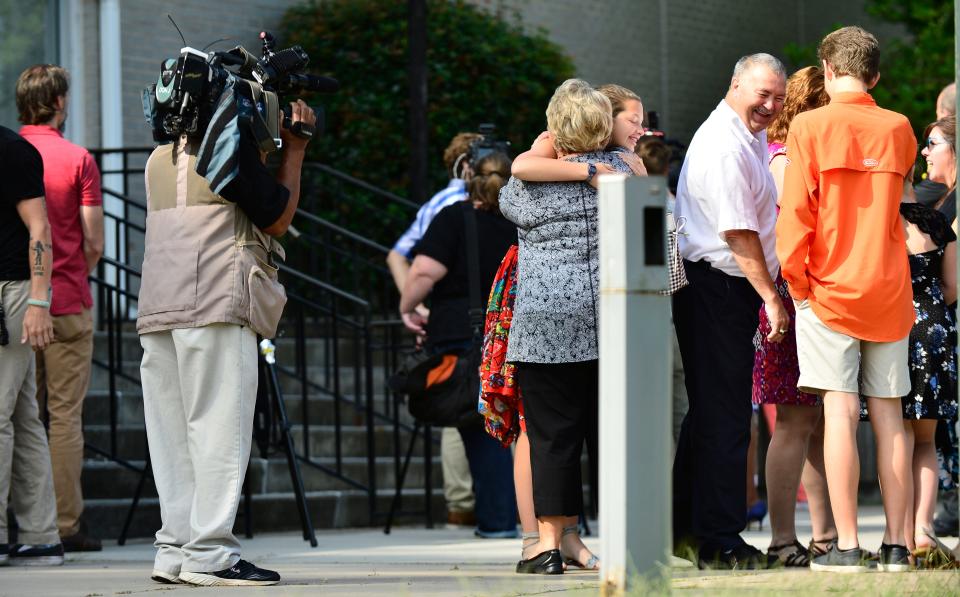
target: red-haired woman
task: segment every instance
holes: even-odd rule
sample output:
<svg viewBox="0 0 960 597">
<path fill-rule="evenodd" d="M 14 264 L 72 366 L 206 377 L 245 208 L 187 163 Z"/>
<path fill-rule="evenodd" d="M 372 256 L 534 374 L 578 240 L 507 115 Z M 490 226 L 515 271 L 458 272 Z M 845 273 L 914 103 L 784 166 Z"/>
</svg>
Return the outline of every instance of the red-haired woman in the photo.
<svg viewBox="0 0 960 597">
<path fill-rule="evenodd" d="M 786 566 L 806 567 L 813 556 L 825 553 L 837 537 L 829 502 L 823 460 L 823 435 L 822 404 L 819 396 L 800 392 L 797 388 L 799 369 L 794 326 L 795 314 L 785 281 L 779 275 L 776 284 L 790 317 L 790 329 L 779 344 L 766 340 L 771 326 L 764 309 L 760 308 L 760 324 L 755 339 L 756 351 L 753 376 L 753 403 L 759 405 L 776 405 L 776 421 L 766 459 L 766 482 L 772 536 L 768 554 L 776 557 Z M 787 160 L 785 142 L 790 123 L 796 114 L 828 104 L 829 99 L 824 89 L 823 71 L 817 67 L 806 67 L 795 72 L 788 80 L 784 108 L 767 130 L 769 165 L 777 186 L 779 203 Z M 798 541 L 795 526 L 796 497 L 801 478 L 807 495 L 813 532 L 809 550 Z"/>
</svg>

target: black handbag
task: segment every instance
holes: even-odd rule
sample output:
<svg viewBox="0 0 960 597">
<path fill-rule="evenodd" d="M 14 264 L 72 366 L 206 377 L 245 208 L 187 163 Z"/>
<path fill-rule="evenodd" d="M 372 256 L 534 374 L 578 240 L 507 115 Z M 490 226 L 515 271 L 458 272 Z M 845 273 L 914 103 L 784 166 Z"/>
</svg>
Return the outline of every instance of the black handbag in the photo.
<svg viewBox="0 0 960 597">
<path fill-rule="evenodd" d="M 465 350 L 443 353 L 431 353 L 421 348 L 407 355 L 397 374 L 391 378 L 390 385 L 393 390 L 408 395 L 407 405 L 410 414 L 421 423 L 444 427 L 462 427 L 482 424 L 482 418 L 477 409 L 480 387 L 479 367 L 481 358 L 484 308 L 484 298 L 481 293 L 479 275 L 478 237 L 475 211 L 471 204 L 465 201 L 464 215 L 468 278 L 469 307 L 469 321 L 471 337 L 471 344 Z"/>
</svg>

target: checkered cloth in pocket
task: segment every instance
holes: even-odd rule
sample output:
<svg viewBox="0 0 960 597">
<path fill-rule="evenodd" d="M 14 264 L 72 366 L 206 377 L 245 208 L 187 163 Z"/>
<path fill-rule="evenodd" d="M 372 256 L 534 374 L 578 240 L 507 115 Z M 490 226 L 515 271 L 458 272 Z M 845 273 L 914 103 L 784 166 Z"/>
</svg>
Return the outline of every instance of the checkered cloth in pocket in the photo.
<svg viewBox="0 0 960 597">
<path fill-rule="evenodd" d="M 679 253 L 677 239 L 677 234 L 685 234 L 683 230 L 685 223 L 685 217 L 680 217 L 675 220 L 673 214 L 668 211 L 667 216 L 668 248 L 668 288 L 659 292 L 663 295 L 670 295 L 674 294 L 689 284 L 685 272 L 682 258 Z"/>
</svg>

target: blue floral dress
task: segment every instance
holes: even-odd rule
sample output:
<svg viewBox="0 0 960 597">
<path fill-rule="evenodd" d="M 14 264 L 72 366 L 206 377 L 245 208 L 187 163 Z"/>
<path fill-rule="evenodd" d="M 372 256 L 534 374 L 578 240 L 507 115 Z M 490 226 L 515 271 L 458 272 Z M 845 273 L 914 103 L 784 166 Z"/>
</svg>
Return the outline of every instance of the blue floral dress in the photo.
<svg viewBox="0 0 960 597">
<path fill-rule="evenodd" d="M 938 247 L 927 252 L 909 255 L 916 319 L 909 338 L 909 361 L 911 380 L 911 392 L 902 398 L 904 419 L 954 419 L 957 415 L 957 331 L 954 311 L 945 302 L 941 287 L 942 262 L 946 245 L 957 238 L 943 215 L 928 207 L 914 203 L 903 203 L 900 208 L 901 215 L 929 236 Z"/>
</svg>

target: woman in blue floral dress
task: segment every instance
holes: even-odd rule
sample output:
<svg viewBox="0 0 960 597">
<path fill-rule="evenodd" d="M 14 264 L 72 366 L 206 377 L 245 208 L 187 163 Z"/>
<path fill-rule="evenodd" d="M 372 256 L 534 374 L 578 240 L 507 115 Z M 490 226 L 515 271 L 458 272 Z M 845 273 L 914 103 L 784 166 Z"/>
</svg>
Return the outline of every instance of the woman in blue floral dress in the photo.
<svg viewBox="0 0 960 597">
<path fill-rule="evenodd" d="M 935 434 L 939 419 L 954 420 L 957 415 L 957 331 L 954 311 L 947 305 L 956 301 L 956 263 L 955 242 L 957 238 L 943 214 L 931 208 L 912 202 L 901 203 L 900 212 L 905 224 L 916 314 L 916 320 L 909 339 L 909 362 L 911 377 L 911 392 L 902 398 L 907 433 L 913 442 L 914 516 L 908 523 L 906 539 L 912 549 L 922 553 L 934 546 L 921 529 L 932 527 L 936 503 L 939 467 L 935 447 Z"/>
</svg>

